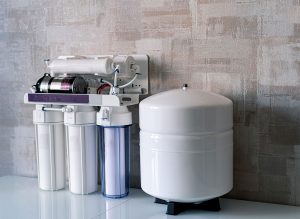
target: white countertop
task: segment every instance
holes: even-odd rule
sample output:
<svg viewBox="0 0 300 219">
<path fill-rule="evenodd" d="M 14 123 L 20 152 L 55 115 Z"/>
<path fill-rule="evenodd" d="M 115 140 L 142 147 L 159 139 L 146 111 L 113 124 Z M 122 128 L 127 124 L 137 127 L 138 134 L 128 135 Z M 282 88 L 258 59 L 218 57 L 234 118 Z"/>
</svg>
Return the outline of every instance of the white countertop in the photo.
<svg viewBox="0 0 300 219">
<path fill-rule="evenodd" d="M 131 189 L 128 197 L 120 199 L 112 199 L 104 198 L 100 193 L 96 193 L 89 195 L 75 195 L 70 193 L 67 189 L 53 192 L 42 191 L 38 188 L 37 179 L 33 178 L 10 176 L 0 177 L 0 219 L 37 219 L 91 219 L 164 219 L 168 219 L 172 218 L 183 219 L 203 219 L 231 219 L 235 218 L 242 219 L 260 219 L 264 218 L 281 219 L 300 219 L 300 207 L 270 204 L 237 200 L 225 199 L 221 199 L 221 206 L 222 210 L 219 212 L 209 212 L 197 210 L 186 211 L 176 216 L 165 215 L 166 205 L 154 204 L 154 198 L 145 194 L 142 190 L 136 189 Z"/>
</svg>

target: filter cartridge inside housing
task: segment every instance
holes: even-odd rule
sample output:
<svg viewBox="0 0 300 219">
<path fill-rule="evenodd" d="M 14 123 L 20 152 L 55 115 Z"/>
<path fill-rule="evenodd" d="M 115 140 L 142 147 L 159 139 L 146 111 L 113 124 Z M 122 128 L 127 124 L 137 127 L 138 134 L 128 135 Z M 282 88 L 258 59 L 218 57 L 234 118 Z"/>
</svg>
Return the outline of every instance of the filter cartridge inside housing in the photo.
<svg viewBox="0 0 300 219">
<path fill-rule="evenodd" d="M 101 141 L 100 147 L 101 171 L 101 191 L 104 196 L 112 198 L 120 198 L 126 196 L 129 192 L 129 167 L 130 133 L 130 126 L 108 127 L 99 126 L 100 137 Z"/>
</svg>

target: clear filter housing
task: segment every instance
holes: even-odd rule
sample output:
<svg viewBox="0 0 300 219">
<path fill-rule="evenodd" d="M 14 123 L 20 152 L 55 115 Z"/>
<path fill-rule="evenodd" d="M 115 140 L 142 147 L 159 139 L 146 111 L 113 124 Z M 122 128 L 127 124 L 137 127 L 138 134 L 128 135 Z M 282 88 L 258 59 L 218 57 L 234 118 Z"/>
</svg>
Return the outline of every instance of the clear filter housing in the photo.
<svg viewBox="0 0 300 219">
<path fill-rule="evenodd" d="M 99 126 L 100 144 L 100 150 L 101 172 L 101 191 L 104 196 L 111 198 L 120 198 L 128 195 L 129 191 L 129 173 L 130 169 L 129 165 L 130 159 L 129 160 L 130 144 L 130 126 L 129 125 L 125 126 L 119 126 L 109 127 Z"/>
<path fill-rule="evenodd" d="M 33 119 L 35 126 L 35 132 L 37 163 L 38 175 L 39 183 L 39 187 L 44 190 L 57 190 L 65 188 L 65 153 L 64 132 L 63 117 L 63 113 L 59 112 L 47 111 L 47 112 L 42 110 L 42 106 L 37 106 L 37 108 L 33 113 Z"/>
</svg>

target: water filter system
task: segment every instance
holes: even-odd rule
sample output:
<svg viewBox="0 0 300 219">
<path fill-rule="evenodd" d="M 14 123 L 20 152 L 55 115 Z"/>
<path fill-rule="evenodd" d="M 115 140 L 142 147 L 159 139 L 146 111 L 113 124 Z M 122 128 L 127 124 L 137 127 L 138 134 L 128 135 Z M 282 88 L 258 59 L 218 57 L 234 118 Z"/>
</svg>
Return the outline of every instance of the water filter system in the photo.
<svg viewBox="0 0 300 219">
<path fill-rule="evenodd" d="M 57 190 L 65 188 L 68 179 L 70 193 L 85 195 L 98 191 L 98 176 L 101 180 L 101 193 L 107 198 L 121 198 L 127 196 L 129 192 L 130 152 L 130 130 L 132 123 L 132 113 L 128 110 L 128 106 L 138 104 L 140 95 L 148 95 L 148 55 L 97 55 L 95 56 L 61 56 L 52 61 L 45 60 L 49 73 L 44 74 L 32 87 L 30 93 L 25 93 L 24 102 L 28 104 L 33 104 L 37 106 L 33 113 L 33 120 L 35 127 L 36 146 L 39 186 L 42 190 Z M 139 108 L 141 185 L 143 190 L 156 198 L 155 202 L 168 205 L 167 214 L 175 215 L 190 207 L 216 211 L 220 209 L 218 198 L 231 190 L 233 185 L 233 110 L 232 101 L 221 95 L 190 88 L 186 84 L 182 88 L 160 93 L 147 98 L 142 101 Z M 74 208 L 81 204 L 74 199 Z"/>
<path fill-rule="evenodd" d="M 98 172 L 101 171 L 101 191 L 104 196 L 112 198 L 118 198 L 126 196 L 129 191 L 129 181 L 130 127 L 132 123 L 132 115 L 127 106 L 138 104 L 140 95 L 148 94 L 148 55 L 96 55 L 92 56 L 61 56 L 52 61 L 45 60 L 49 73 L 44 74 L 32 87 L 30 93 L 25 93 L 24 102 L 28 104 L 35 104 L 36 108 L 33 113 L 33 119 L 35 126 L 36 146 L 39 186 L 42 190 L 57 190 L 65 188 L 67 177 L 69 182 L 69 190 L 76 194 L 89 194 L 98 190 Z M 100 159 L 100 167 L 98 167 L 98 159 Z"/>
</svg>

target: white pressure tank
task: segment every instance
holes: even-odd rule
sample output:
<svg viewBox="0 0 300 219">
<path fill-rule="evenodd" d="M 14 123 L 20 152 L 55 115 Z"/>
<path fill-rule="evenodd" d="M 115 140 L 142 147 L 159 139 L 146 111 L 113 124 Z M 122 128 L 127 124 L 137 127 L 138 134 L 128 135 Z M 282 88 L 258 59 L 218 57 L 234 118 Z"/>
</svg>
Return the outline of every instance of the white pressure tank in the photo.
<svg viewBox="0 0 300 219">
<path fill-rule="evenodd" d="M 223 195 L 229 192 L 233 186 L 233 108 L 232 101 L 223 96 L 214 93 L 188 88 L 186 85 L 180 89 L 172 90 L 160 93 L 147 98 L 140 103 L 140 151 L 141 173 L 141 187 L 147 193 L 157 198 L 170 202 L 177 202 L 196 203 L 215 198 Z"/>
</svg>

